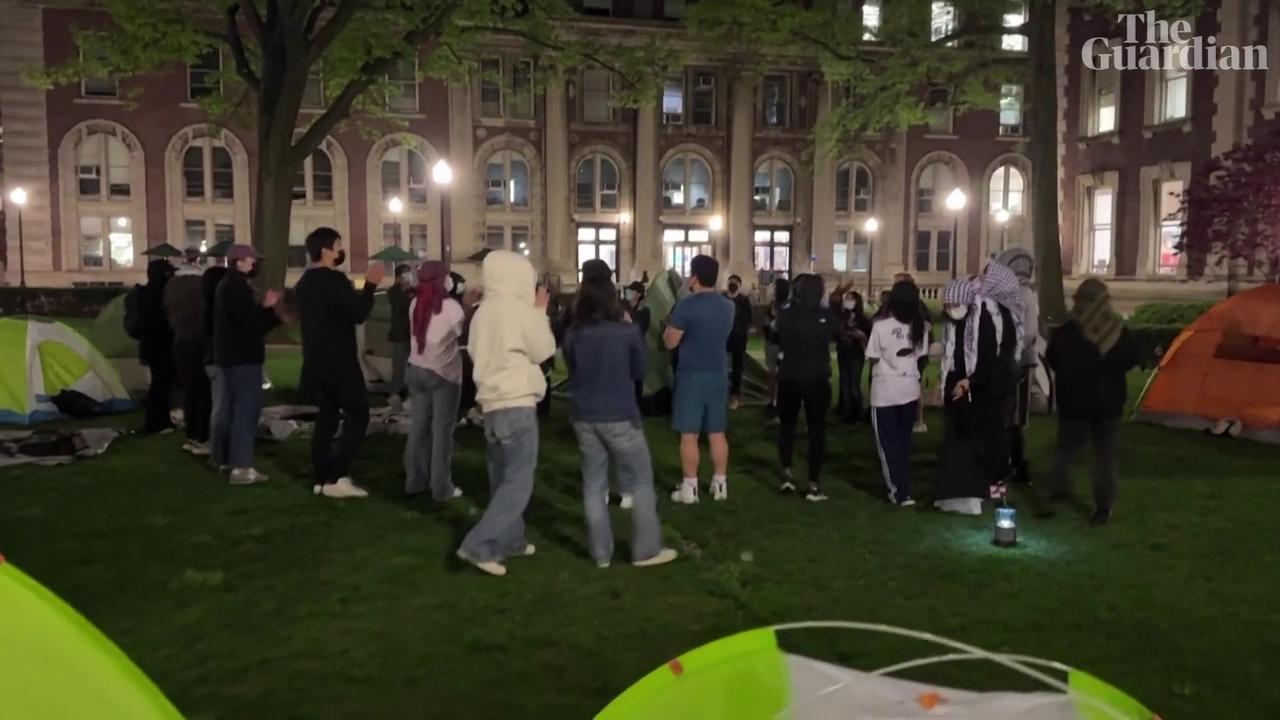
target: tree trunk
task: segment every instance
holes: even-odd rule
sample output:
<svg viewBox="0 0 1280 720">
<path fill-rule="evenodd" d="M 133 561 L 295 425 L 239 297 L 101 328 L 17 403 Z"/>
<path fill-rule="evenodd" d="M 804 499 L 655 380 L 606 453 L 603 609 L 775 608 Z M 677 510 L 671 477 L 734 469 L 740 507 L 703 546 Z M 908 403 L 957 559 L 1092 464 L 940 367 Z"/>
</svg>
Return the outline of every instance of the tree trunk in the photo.
<svg viewBox="0 0 1280 720">
<path fill-rule="evenodd" d="M 279 289 L 284 287 L 289 256 L 289 235 L 292 205 L 292 192 L 296 169 L 291 166 L 288 145 L 282 151 L 269 143 L 259 148 L 259 166 L 257 176 L 257 201 L 253 211 L 253 241 L 255 246 L 266 258 L 259 282 L 265 287 Z"/>
<path fill-rule="evenodd" d="M 1058 201 L 1058 114 L 1055 33 L 1055 4 L 1066 0 L 1034 0 L 1030 4 L 1029 33 L 1030 94 L 1029 113 L 1031 121 L 1029 151 L 1033 168 L 1032 185 L 1033 234 L 1037 272 L 1038 296 L 1042 319 L 1048 324 L 1057 324 L 1065 320 L 1066 314 L 1063 280 Z"/>
</svg>

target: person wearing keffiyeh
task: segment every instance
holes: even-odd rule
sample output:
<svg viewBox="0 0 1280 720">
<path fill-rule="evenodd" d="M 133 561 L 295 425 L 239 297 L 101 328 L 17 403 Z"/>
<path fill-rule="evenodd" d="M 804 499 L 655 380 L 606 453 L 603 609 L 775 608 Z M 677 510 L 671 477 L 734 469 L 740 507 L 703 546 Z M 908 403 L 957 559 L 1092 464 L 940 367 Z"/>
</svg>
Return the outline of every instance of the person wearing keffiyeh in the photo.
<svg viewBox="0 0 1280 720">
<path fill-rule="evenodd" d="M 1069 470 L 1076 456 L 1086 442 L 1091 442 L 1095 453 L 1094 510 L 1090 522 L 1096 526 L 1106 524 L 1110 519 L 1117 488 L 1115 454 L 1122 413 L 1127 400 L 1126 373 L 1141 362 L 1141 351 L 1112 307 L 1107 286 L 1095 277 L 1081 283 L 1074 296 L 1074 306 L 1069 321 L 1055 331 L 1046 351 L 1046 362 L 1054 372 L 1059 421 L 1058 443 L 1050 476 L 1050 500 L 1060 502 L 1069 498 Z"/>
<path fill-rule="evenodd" d="M 1005 423 L 1006 408 L 1016 384 L 1016 359 L 1022 336 L 1020 323 L 1021 295 L 1016 276 L 1007 266 L 992 262 L 980 278 L 954 281 L 944 291 L 948 326 L 944 346 L 944 396 L 947 424 L 939 465 L 938 504 L 941 509 L 969 513 L 979 512 L 983 487 L 995 494 L 1006 478 L 1009 460 L 1009 446 Z"/>
<path fill-rule="evenodd" d="M 1023 310 L 1022 316 L 1023 336 L 1022 349 L 1019 359 L 1019 373 L 1018 384 L 1011 399 L 1008 417 L 1012 478 L 1015 483 L 1026 485 L 1032 483 L 1025 451 L 1024 429 L 1028 423 L 1033 380 L 1039 361 L 1038 343 L 1040 335 L 1039 308 L 1037 294 L 1032 285 L 1035 265 L 1032 255 L 1024 248 L 1011 248 L 997 256 L 996 261 L 1009 267 L 1017 277 L 1021 287 Z"/>
</svg>

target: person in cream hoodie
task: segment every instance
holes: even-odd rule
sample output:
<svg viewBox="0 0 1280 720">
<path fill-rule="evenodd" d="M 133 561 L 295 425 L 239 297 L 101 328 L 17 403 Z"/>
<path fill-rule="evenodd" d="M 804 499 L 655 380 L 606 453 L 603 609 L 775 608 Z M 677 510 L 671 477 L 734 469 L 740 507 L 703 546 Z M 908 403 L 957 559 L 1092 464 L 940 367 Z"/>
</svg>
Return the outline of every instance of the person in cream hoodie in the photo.
<svg viewBox="0 0 1280 720">
<path fill-rule="evenodd" d="M 456 555 L 492 576 L 506 575 L 505 558 L 534 555 L 535 547 L 526 541 L 523 514 L 531 497 L 538 456 L 539 431 L 535 407 L 548 390 L 540 364 L 552 356 L 556 348 L 546 309 L 549 296 L 545 288 L 536 287 L 535 270 L 525 256 L 505 250 L 488 253 L 482 265 L 483 298 L 470 327 L 469 349 L 474 361 L 473 376 L 485 425 L 491 493 L 490 502 L 480 521 L 465 537 Z"/>
</svg>

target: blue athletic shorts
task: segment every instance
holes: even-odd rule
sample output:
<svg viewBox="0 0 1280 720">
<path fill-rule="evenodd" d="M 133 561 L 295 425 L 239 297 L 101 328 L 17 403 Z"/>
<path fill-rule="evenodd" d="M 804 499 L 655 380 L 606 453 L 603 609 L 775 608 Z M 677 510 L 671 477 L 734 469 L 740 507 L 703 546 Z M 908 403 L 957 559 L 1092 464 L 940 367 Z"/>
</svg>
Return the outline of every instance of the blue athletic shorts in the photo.
<svg viewBox="0 0 1280 720">
<path fill-rule="evenodd" d="M 712 433 L 723 433 L 727 431 L 728 417 L 728 394 L 729 386 L 727 373 L 711 371 L 678 372 L 675 382 L 672 423 L 673 429 L 682 434 Z"/>
</svg>

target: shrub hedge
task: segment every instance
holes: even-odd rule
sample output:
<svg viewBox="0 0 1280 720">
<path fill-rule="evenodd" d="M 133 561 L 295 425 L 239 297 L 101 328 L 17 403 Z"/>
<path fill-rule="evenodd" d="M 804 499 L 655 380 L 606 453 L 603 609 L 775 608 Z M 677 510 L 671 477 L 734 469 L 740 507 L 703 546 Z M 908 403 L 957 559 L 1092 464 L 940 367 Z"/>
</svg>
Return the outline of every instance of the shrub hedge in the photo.
<svg viewBox="0 0 1280 720">
<path fill-rule="evenodd" d="M 1211 307 L 1215 303 L 1207 302 L 1171 303 L 1148 303 L 1139 305 L 1129 319 L 1130 324 L 1141 325 L 1186 326 L 1190 324 Z"/>
</svg>

